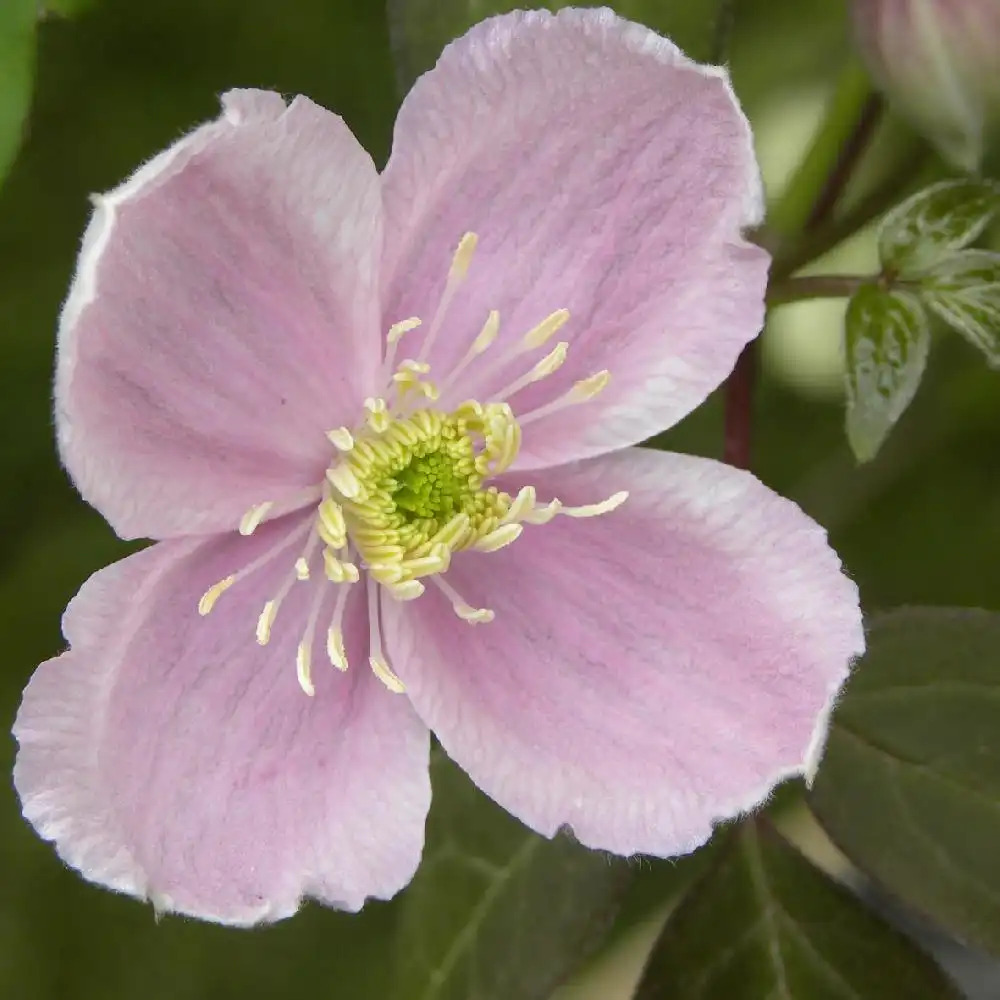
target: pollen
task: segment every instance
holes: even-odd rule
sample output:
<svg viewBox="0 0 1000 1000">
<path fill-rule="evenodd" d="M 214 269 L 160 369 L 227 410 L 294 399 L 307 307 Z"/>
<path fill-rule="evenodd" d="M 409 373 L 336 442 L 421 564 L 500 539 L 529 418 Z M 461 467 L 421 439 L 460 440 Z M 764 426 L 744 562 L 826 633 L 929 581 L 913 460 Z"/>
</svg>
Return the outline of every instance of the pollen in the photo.
<svg viewBox="0 0 1000 1000">
<path fill-rule="evenodd" d="M 314 677 L 313 653 L 318 625 L 324 624 L 326 661 L 340 673 L 349 669 L 344 624 L 351 593 L 363 600 L 368 623 L 367 660 L 374 675 L 390 692 L 405 692 L 405 679 L 394 670 L 381 638 L 383 601 L 412 602 L 417 614 L 430 586 L 450 604 L 456 616 L 471 625 L 486 625 L 496 618 L 494 610 L 470 603 L 447 577 L 454 559 L 469 550 L 488 555 L 516 545 L 527 527 L 534 530 L 560 515 L 583 519 L 612 513 L 628 496 L 622 491 L 580 506 L 566 506 L 557 497 L 540 502 L 534 485 L 522 485 L 512 496 L 496 478 L 512 472 L 520 452 L 523 426 L 565 408 L 590 401 L 607 387 L 611 373 L 602 370 L 577 381 L 534 410 L 518 413 L 517 398 L 523 388 L 555 376 L 571 357 L 572 340 L 563 340 L 542 354 L 553 335 L 572 324 L 568 309 L 554 310 L 524 334 L 502 337 L 500 313 L 490 310 L 480 329 L 467 332 L 469 348 L 447 371 L 434 372 L 433 343 L 445 329 L 450 306 L 473 265 L 478 237 L 468 232 L 459 240 L 437 308 L 427 325 L 416 315 L 391 324 L 386 335 L 378 393 L 366 399 L 353 423 L 324 431 L 332 451 L 311 519 L 242 569 L 211 585 L 197 605 L 200 615 L 208 615 L 226 590 L 273 559 L 290 558 L 285 578 L 258 616 L 255 632 L 259 645 L 269 644 L 282 605 L 294 591 L 303 595 L 295 603 L 306 611 L 304 629 L 295 648 L 296 679 L 303 692 L 313 697 L 322 678 Z M 241 534 L 252 535 L 275 507 L 264 500 L 250 508 L 237 524 Z M 420 341 L 411 356 L 397 362 L 397 350 L 403 339 Z M 481 398 L 455 397 L 459 384 Z M 298 553 L 286 554 L 296 540 L 301 547 Z M 462 336 L 461 330 L 447 329 L 448 336 Z"/>
</svg>

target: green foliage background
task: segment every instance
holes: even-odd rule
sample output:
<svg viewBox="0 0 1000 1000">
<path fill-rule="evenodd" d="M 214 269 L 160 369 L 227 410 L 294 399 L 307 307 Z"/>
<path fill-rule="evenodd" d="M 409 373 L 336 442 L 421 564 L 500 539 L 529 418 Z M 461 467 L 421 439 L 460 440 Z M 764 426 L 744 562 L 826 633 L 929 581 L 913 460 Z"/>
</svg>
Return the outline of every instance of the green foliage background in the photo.
<svg viewBox="0 0 1000 1000">
<path fill-rule="evenodd" d="M 38 25 L 36 92 L 23 146 L 0 195 L 0 633 L 3 645 L 0 716 L 8 729 L 23 685 L 37 662 L 60 650 L 59 616 L 65 603 L 91 571 L 126 552 L 99 517 L 79 500 L 59 467 L 51 440 L 50 385 L 55 321 L 88 212 L 87 193 L 109 187 L 192 125 L 215 114 L 217 92 L 238 84 L 304 93 L 341 114 L 380 161 L 388 151 L 398 94 L 386 9 L 374 0 L 96 0 L 71 19 L 53 13 Z M 830 528 L 833 542 L 860 584 L 867 609 L 915 603 L 1000 607 L 1000 377 L 955 337 L 935 343 L 930 371 L 913 405 L 874 464 L 856 469 L 844 439 L 841 400 L 820 402 L 797 395 L 765 372 L 757 416 L 758 474 Z M 0 996 L 14 1000 L 113 1000 L 140 997 L 158 1000 L 320 996 L 365 1000 L 385 995 L 397 904 L 372 905 L 359 917 L 312 908 L 278 927 L 243 933 L 168 918 L 157 926 L 150 909 L 90 886 L 65 869 L 21 820 L 13 789 L 0 784 Z M 832 79 L 847 50 L 844 4 L 827 0 L 748 0 L 742 6 L 733 55 L 735 82 L 753 119 L 771 100 Z M 715 0 L 626 0 L 619 9 L 673 34 L 697 56 L 706 54 Z M 667 446 L 714 456 L 721 451 L 721 408 L 717 398 L 661 440 Z M 393 1 L 397 45 L 408 45 L 413 67 L 424 64 L 435 42 L 405 34 L 421 31 L 420 2 Z M 9 737 L 0 746 L 0 767 L 8 775 L 15 745 Z M 0 102 L 17 100 L 6 78 L 0 85 Z M 470 3 L 471 19 L 487 12 L 485 3 Z"/>
</svg>

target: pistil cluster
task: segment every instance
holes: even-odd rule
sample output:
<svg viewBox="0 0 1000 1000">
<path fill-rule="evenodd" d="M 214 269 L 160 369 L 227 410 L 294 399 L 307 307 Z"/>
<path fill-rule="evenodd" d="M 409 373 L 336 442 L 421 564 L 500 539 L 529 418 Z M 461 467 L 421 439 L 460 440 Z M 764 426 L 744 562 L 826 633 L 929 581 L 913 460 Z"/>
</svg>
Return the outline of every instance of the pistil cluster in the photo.
<svg viewBox="0 0 1000 1000">
<path fill-rule="evenodd" d="M 334 668 L 348 670 L 343 634 L 343 614 L 351 586 L 364 585 L 368 602 L 370 667 L 391 691 L 405 690 L 384 653 L 381 632 L 381 598 L 408 601 L 421 597 L 430 582 L 444 594 L 459 617 L 472 624 L 492 622 L 494 611 L 470 605 L 445 578 L 455 552 L 472 549 L 490 553 L 514 542 L 528 525 L 543 525 L 556 516 L 589 517 L 611 512 L 627 498 L 623 491 L 592 505 L 569 507 L 555 498 L 539 504 L 534 486 L 523 486 L 514 497 L 488 483 L 511 467 L 520 449 L 522 426 L 557 410 L 592 398 L 606 386 L 610 372 L 595 372 L 549 403 L 516 418 L 509 401 L 523 387 L 553 374 L 566 360 L 569 344 L 563 340 L 485 403 L 470 398 L 449 411 L 435 405 L 461 375 L 463 384 L 479 385 L 520 355 L 539 350 L 570 320 L 565 308 L 550 314 L 499 356 L 480 363 L 478 372 L 465 373 L 493 345 L 499 331 L 500 315 L 492 310 L 464 356 L 439 385 L 432 379 L 427 357 L 457 288 L 467 275 L 478 239 L 470 232 L 459 242 L 439 304 L 416 357 L 396 361 L 399 341 L 424 324 L 415 316 L 394 324 L 387 333 L 382 378 L 386 395 L 367 399 L 356 426 L 334 428 L 326 433 L 334 453 L 318 493 L 315 516 L 244 568 L 218 582 L 200 599 L 199 612 L 206 616 L 226 589 L 299 543 L 303 546 L 283 584 L 261 611 L 256 628 L 257 642 L 267 645 L 281 603 L 294 587 L 314 580 L 306 626 L 296 654 L 297 676 L 304 692 L 313 695 L 312 658 L 319 619 L 329 613 L 325 651 Z M 238 526 L 244 535 L 252 534 L 274 508 L 267 500 L 249 509 Z M 332 613 L 326 608 L 333 594 Z"/>
</svg>

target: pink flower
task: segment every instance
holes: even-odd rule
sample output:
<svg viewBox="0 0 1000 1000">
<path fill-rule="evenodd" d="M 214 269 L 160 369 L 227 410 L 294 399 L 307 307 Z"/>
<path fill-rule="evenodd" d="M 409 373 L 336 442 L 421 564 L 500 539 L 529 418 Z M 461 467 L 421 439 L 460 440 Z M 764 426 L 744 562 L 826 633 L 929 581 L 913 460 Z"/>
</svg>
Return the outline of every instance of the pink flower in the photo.
<svg viewBox="0 0 1000 1000">
<path fill-rule="evenodd" d="M 1000 149 L 1000 76 L 996 68 L 1000 61 L 1000 4 L 995 0 L 852 0 L 851 9 L 856 38 L 871 72 L 901 112 L 936 145 L 943 156 L 961 170 L 978 172 L 985 157 Z"/>
<path fill-rule="evenodd" d="M 496 17 L 455 42 L 403 102 L 391 160 L 381 176 L 339 118 L 304 99 L 241 90 L 224 96 L 222 118 L 194 131 L 97 202 L 59 329 L 56 413 L 62 457 L 79 488 L 123 537 L 162 541 L 93 575 L 65 612 L 68 651 L 42 665 L 29 683 L 15 728 L 21 746 L 15 777 L 27 817 L 85 877 L 169 909 L 239 925 L 290 915 L 307 895 L 351 910 L 403 887 L 418 866 L 429 799 L 429 730 L 486 793 L 545 836 L 568 824 L 582 843 L 620 853 L 681 854 L 705 841 L 715 821 L 754 807 L 783 777 L 815 770 L 832 702 L 862 641 L 857 596 L 819 526 L 748 474 L 712 461 L 628 447 L 688 414 L 724 377 L 762 322 L 767 255 L 740 237 L 762 210 L 750 132 L 723 71 L 696 66 L 667 41 L 604 10 Z"/>
</svg>

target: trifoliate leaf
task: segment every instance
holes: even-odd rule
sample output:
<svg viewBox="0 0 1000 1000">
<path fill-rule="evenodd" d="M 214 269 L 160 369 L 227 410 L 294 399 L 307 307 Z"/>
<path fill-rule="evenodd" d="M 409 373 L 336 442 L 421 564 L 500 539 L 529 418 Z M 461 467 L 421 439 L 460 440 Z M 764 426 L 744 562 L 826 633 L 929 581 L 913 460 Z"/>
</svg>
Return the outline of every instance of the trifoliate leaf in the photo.
<svg viewBox="0 0 1000 1000">
<path fill-rule="evenodd" d="M 976 250 L 966 250 L 940 261 L 920 282 L 920 298 L 933 313 L 985 354 L 988 362 L 993 367 L 1000 367 L 1000 254 Z"/>
<path fill-rule="evenodd" d="M 878 250 L 883 270 L 906 275 L 922 271 L 971 244 L 1000 213 L 1000 184 L 987 180 L 961 179 L 941 182 L 924 189 L 900 204 L 885 217 L 879 229 Z"/>
</svg>

